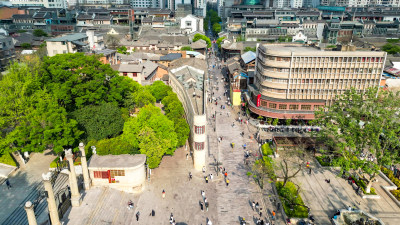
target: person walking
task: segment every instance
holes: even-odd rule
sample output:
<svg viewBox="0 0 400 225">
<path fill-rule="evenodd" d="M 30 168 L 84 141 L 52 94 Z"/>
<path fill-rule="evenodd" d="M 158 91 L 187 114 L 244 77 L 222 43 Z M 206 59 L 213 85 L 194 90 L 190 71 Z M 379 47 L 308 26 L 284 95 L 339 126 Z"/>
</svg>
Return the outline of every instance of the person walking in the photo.
<svg viewBox="0 0 400 225">
<path fill-rule="evenodd" d="M 205 174 L 206 170 L 206 167 L 204 165 L 202 169 L 203 174 Z"/>
<path fill-rule="evenodd" d="M 136 220 L 139 221 L 140 212 L 138 211 L 136 214 Z"/>
<path fill-rule="evenodd" d="M 166 194 L 165 190 L 163 188 L 162 195 L 163 200 L 165 198 L 165 194 Z"/>
<path fill-rule="evenodd" d="M 205 198 L 205 191 L 203 190 L 202 189 L 201 194 L 203 198 L 204 201 Z"/>
<path fill-rule="evenodd" d="M 255 202 L 253 201 L 252 204 L 252 208 L 254 212 L 255 209 Z"/>
<path fill-rule="evenodd" d="M 230 179 L 226 179 L 226 186 L 229 186 L 230 181 L 228 180 Z"/>
<path fill-rule="evenodd" d="M 272 220 L 276 220 L 275 219 L 276 214 L 275 211 L 272 211 Z"/>
<path fill-rule="evenodd" d="M 209 203 L 207 202 L 205 202 L 206 211 L 208 211 L 209 205 Z"/>
<path fill-rule="evenodd" d="M 6 184 L 8 189 L 12 188 L 12 186 L 9 181 L 9 179 L 6 179 Z"/>
<path fill-rule="evenodd" d="M 192 178 L 192 174 L 193 173 L 189 172 L 189 182 Z"/>
<path fill-rule="evenodd" d="M 208 180 L 208 176 L 205 176 L 205 180 L 208 185 L 209 178 Z"/>
<path fill-rule="evenodd" d="M 228 175 L 226 171 L 224 174 L 224 175 L 226 179 Z M 225 172 L 225 167 L 224 170 Z"/>
<path fill-rule="evenodd" d="M 257 213 L 259 210 L 259 204 L 260 203 L 256 202 L 255 206 Z"/>
</svg>

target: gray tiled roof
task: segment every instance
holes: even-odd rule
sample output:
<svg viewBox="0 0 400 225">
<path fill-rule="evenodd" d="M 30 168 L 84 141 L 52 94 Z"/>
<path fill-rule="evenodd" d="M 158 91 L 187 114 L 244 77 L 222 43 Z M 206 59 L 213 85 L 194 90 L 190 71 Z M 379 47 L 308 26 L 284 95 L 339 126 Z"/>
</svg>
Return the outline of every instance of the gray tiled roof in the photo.
<svg viewBox="0 0 400 225">
<path fill-rule="evenodd" d="M 76 33 L 72 34 L 63 36 L 50 39 L 49 39 L 46 41 L 52 42 L 69 41 L 74 41 L 79 40 L 85 38 L 87 38 L 87 35 L 83 33 Z"/>
<path fill-rule="evenodd" d="M 253 51 L 249 51 L 241 55 L 241 57 L 245 64 L 246 62 L 246 64 L 256 59 L 256 53 L 252 52 Z"/>
</svg>

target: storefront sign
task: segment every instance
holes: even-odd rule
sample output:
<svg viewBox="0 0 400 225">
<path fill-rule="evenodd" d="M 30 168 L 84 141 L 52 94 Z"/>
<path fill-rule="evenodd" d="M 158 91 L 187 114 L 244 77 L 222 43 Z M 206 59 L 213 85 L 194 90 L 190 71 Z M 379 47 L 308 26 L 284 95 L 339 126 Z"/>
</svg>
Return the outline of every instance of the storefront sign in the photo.
<svg viewBox="0 0 400 225">
<path fill-rule="evenodd" d="M 257 104 L 256 104 L 258 108 L 261 104 L 261 94 L 258 94 L 257 97 Z"/>
</svg>

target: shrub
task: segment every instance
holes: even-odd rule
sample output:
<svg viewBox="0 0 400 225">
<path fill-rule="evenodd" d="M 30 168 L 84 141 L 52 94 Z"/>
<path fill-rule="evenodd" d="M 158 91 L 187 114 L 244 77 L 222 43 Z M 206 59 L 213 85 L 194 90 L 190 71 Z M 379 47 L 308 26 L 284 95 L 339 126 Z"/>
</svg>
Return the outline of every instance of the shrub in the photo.
<svg viewBox="0 0 400 225">
<path fill-rule="evenodd" d="M 252 174 L 251 172 L 247 172 L 246 174 L 249 178 Z"/>
<path fill-rule="evenodd" d="M 396 198 L 396 199 L 400 201 L 400 190 L 391 190 L 391 192 Z"/>
<path fill-rule="evenodd" d="M 264 165 L 267 169 L 269 178 L 274 181 L 276 180 L 276 174 L 274 172 L 273 164 L 273 160 L 269 157 L 267 156 L 265 156 L 263 157 Z"/>
<path fill-rule="evenodd" d="M 395 176 L 394 178 L 394 175 L 393 171 L 390 170 L 382 166 L 381 169 L 381 171 L 396 185 L 399 189 L 400 187 L 400 179 L 396 178 Z"/>
<path fill-rule="evenodd" d="M 317 161 L 321 164 L 319 165 L 326 167 L 331 166 L 331 163 L 329 162 L 329 158 L 325 156 L 316 156 Z"/>
<path fill-rule="evenodd" d="M 262 145 L 262 152 L 264 156 L 273 155 L 273 150 L 271 148 L 269 143 L 265 143 L 267 144 Z"/>
<path fill-rule="evenodd" d="M 303 201 L 300 195 L 297 195 L 297 187 L 291 182 L 287 182 L 285 187 L 283 187 L 283 182 L 277 182 L 276 184 L 277 190 L 283 205 L 284 210 L 288 217 L 303 218 L 307 218 L 308 216 L 308 208 L 305 206 Z"/>
<path fill-rule="evenodd" d="M 366 193 L 366 190 L 365 190 L 367 186 L 365 182 L 363 180 L 359 179 L 357 179 L 353 176 L 351 176 L 355 182 L 357 186 L 359 186 L 363 192 L 364 194 L 369 195 L 376 195 L 376 193 L 375 189 L 371 187 L 370 192 L 371 193 Z"/>
<path fill-rule="evenodd" d="M 59 157 L 56 157 L 50 164 L 50 168 L 56 168 L 57 166 L 57 162 L 59 161 Z"/>
<path fill-rule="evenodd" d="M 16 163 L 10 153 L 6 153 L 0 156 L 0 163 L 1 163 L 13 166 L 17 166 Z"/>
</svg>

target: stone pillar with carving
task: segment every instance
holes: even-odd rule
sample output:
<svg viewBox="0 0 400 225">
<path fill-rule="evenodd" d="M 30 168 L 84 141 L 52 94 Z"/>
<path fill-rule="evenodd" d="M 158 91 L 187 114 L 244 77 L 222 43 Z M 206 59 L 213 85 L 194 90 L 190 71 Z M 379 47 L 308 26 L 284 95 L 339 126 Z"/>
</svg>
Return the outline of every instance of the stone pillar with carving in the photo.
<svg viewBox="0 0 400 225">
<path fill-rule="evenodd" d="M 46 173 L 48 174 L 42 174 L 43 181 L 44 185 L 45 191 L 47 191 L 47 195 L 48 209 L 50 217 L 51 223 L 53 225 L 61 225 L 59 218 L 58 211 L 58 209 L 56 205 L 55 198 L 51 181 L 50 182 L 51 176 L 51 172 Z"/>
<path fill-rule="evenodd" d="M 81 162 L 82 170 L 84 181 L 85 190 L 89 190 L 90 188 L 91 180 L 89 176 L 88 165 L 87 167 L 87 162 L 85 154 L 85 150 L 84 147 L 85 147 L 83 143 L 81 143 L 80 142 L 79 147 L 81 154 Z"/>
<path fill-rule="evenodd" d="M 69 149 L 65 150 L 65 155 L 69 163 L 70 172 L 69 176 L 69 180 L 71 193 L 71 205 L 74 207 L 79 207 L 81 203 L 82 200 L 79 192 L 76 174 L 74 165 L 73 158 L 72 149 Z"/>
<path fill-rule="evenodd" d="M 37 225 L 36 217 L 35 216 L 34 209 L 33 209 L 34 207 L 31 201 L 27 201 L 24 208 L 25 208 L 26 214 L 27 214 L 28 224 L 31 225 Z"/>
</svg>

